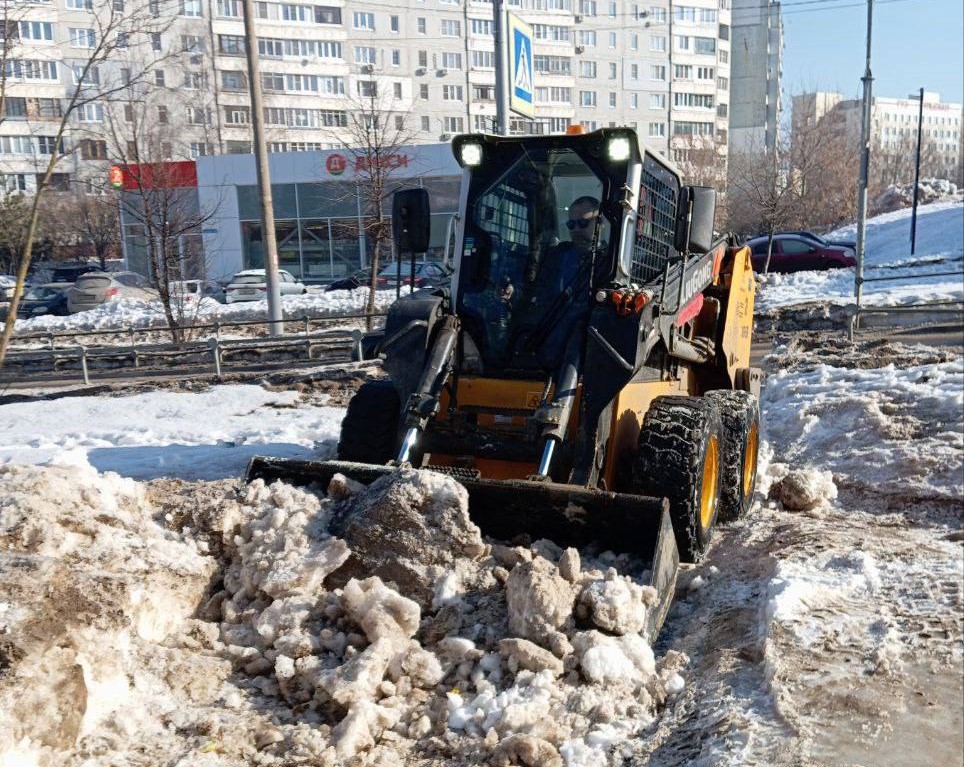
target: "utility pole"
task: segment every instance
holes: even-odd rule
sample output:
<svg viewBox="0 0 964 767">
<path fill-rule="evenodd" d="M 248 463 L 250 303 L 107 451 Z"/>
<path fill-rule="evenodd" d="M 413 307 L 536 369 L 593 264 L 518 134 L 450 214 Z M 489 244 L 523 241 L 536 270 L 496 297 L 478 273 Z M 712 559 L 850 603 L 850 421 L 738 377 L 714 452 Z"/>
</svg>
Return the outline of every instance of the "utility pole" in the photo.
<svg viewBox="0 0 964 767">
<path fill-rule="evenodd" d="M 911 255 L 915 255 L 916 245 L 916 229 L 919 193 L 919 189 L 921 157 L 924 93 L 924 88 L 922 87 L 919 92 L 919 107 L 917 141 L 915 167 L 915 180 L 913 194 L 913 202 L 911 224 Z"/>
<path fill-rule="evenodd" d="M 863 87 L 863 98 L 860 177 L 858 192 L 858 223 L 857 227 L 855 291 L 856 307 L 851 326 L 851 338 L 857 329 L 862 293 L 866 232 L 867 200 L 870 154 L 870 136 L 872 117 L 872 84 L 871 57 L 873 0 L 867 0 L 867 29 L 865 74 L 862 79 Z"/>
<path fill-rule="evenodd" d="M 497 135 L 509 136 L 509 93 L 508 80 L 509 76 L 508 47 L 506 36 L 507 25 L 503 7 L 503 0 L 493 0 L 494 41 L 495 49 L 495 80 L 496 122 L 495 131 Z"/>
<path fill-rule="evenodd" d="M 245 46 L 249 77 L 250 99 L 254 149 L 261 211 L 262 233 L 266 278 L 269 335 L 282 335 L 284 330 L 278 271 L 279 267 L 267 149 L 265 140 L 262 85 L 257 38 L 255 28 L 255 13 L 253 0 L 243 0 L 245 39 Z"/>
</svg>

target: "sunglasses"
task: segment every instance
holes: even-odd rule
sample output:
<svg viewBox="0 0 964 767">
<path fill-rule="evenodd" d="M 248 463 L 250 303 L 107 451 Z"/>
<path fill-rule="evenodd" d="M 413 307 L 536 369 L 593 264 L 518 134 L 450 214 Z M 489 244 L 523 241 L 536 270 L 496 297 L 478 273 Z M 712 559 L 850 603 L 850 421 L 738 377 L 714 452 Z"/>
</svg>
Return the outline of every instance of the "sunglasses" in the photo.
<svg viewBox="0 0 964 767">
<path fill-rule="evenodd" d="M 595 223 L 596 217 L 585 219 L 585 218 L 573 220 L 571 219 L 566 222 L 566 225 L 571 232 L 577 228 L 584 229 Z"/>
</svg>

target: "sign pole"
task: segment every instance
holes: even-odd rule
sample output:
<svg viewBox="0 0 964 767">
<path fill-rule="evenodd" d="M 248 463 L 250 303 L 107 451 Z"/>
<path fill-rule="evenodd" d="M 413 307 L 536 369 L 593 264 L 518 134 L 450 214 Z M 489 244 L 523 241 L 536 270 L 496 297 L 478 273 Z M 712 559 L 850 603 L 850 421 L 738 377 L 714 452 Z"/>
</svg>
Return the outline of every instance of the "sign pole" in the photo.
<svg viewBox="0 0 964 767">
<path fill-rule="evenodd" d="M 495 84 L 496 118 L 495 133 L 502 136 L 509 135 L 509 90 L 508 83 L 509 77 L 508 44 L 506 32 L 506 21 L 503 6 L 503 0 L 493 0 L 494 41 L 495 49 Z"/>
<path fill-rule="evenodd" d="M 922 136 L 923 116 L 924 94 L 924 88 L 922 87 L 919 92 L 919 106 L 917 140 L 915 166 L 915 180 L 913 194 L 913 201 L 911 223 L 911 255 L 915 255 L 916 247 L 916 236 L 920 178 Z"/>
</svg>

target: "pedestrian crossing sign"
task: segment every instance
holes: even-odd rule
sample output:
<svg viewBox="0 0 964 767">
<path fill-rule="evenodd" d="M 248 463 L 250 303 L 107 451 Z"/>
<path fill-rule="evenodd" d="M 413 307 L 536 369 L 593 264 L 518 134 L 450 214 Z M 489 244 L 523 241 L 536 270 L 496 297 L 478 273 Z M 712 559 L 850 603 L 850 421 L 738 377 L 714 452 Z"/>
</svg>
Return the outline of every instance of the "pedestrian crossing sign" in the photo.
<svg viewBox="0 0 964 767">
<path fill-rule="evenodd" d="M 518 114 L 531 118 L 535 116 L 534 101 L 532 44 L 533 35 L 531 27 L 510 13 L 508 17 L 508 33 L 510 70 L 509 75 L 510 109 Z"/>
</svg>

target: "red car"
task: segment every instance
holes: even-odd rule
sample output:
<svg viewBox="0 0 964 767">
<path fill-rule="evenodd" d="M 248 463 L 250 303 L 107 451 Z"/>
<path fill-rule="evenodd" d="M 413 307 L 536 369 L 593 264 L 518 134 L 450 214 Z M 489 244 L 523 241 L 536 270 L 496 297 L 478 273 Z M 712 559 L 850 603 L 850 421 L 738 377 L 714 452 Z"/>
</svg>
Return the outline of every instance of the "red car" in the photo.
<svg viewBox="0 0 964 767">
<path fill-rule="evenodd" d="M 831 246 L 823 246 L 808 238 L 797 235 L 782 234 L 774 236 L 769 268 L 769 272 L 784 273 L 854 267 L 856 263 L 853 250 L 845 247 Z M 751 258 L 755 273 L 763 273 L 767 258 L 768 239 L 765 235 L 748 240 L 747 244 L 751 249 Z"/>
</svg>

